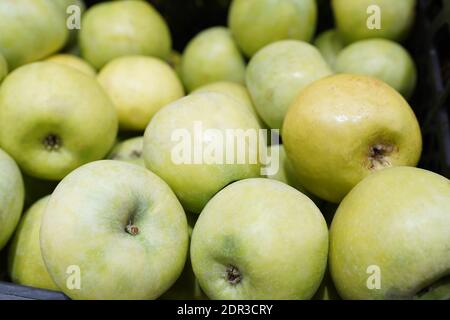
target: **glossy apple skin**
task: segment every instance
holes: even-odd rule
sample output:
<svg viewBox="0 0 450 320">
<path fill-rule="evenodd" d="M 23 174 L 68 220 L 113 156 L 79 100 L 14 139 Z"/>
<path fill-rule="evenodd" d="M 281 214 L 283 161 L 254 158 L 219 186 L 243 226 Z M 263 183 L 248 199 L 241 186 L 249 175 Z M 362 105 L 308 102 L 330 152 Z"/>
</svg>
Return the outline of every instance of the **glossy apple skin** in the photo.
<svg viewBox="0 0 450 320">
<path fill-rule="evenodd" d="M 65 16 L 61 11 L 59 7 L 53 3 L 53 0 L 5 0 L 0 2 L 0 45 L 0 51 L 4 56 L 8 63 L 10 69 L 12 70 L 22 65 L 39 60 L 50 54 L 59 50 L 64 46 L 68 38 L 68 32 L 65 22 Z"/>
<path fill-rule="evenodd" d="M 13 282 L 23 285 L 50 290 L 58 290 L 58 288 L 51 278 L 44 263 L 41 252 L 39 235 L 42 217 L 50 196 L 46 196 L 38 201 L 30 207 L 21 219 L 11 243 L 8 254 L 8 272 Z"/>
<path fill-rule="evenodd" d="M 143 135 L 139 137 L 131 138 L 120 142 L 115 145 L 108 156 L 108 159 L 122 161 L 135 164 L 140 166 L 145 167 L 143 155 L 143 144 L 144 140 Z"/>
<path fill-rule="evenodd" d="M 383 39 L 369 39 L 356 42 L 348 46 L 341 51 L 338 56 L 335 65 L 336 72 L 343 73 L 360 74 L 375 77 L 385 82 L 402 94 L 406 99 L 410 98 L 416 85 L 417 79 L 417 73 L 415 64 L 409 53 L 400 45 L 392 41 Z"/>
<path fill-rule="evenodd" d="M 247 57 L 251 57 L 259 50 L 269 44 L 280 40 L 291 39 L 310 41 L 316 29 L 317 17 L 317 6 L 315 0 L 293 0 L 289 1 L 279 0 L 234 0 L 231 5 L 228 20 L 228 24 L 236 41 L 241 49 Z"/>
<path fill-rule="evenodd" d="M 364 76 L 340 74 L 317 81 L 301 92 L 288 111 L 283 127 L 283 137 L 284 147 L 298 177 L 306 189 L 320 198 L 337 204 L 358 182 L 371 173 L 388 166 L 415 166 L 419 160 L 422 148 L 422 139 L 419 125 L 413 111 L 401 95 L 389 86 L 377 79 Z M 382 158 L 373 155 L 378 145 L 389 151 L 384 152 Z"/>
<path fill-rule="evenodd" d="M 144 1 L 128 0 L 121 1 L 100 3 L 95 5 L 86 11 L 83 17 L 83 26 L 80 31 L 79 36 L 79 41 L 82 57 L 92 64 L 96 69 L 100 69 L 108 62 L 120 56 L 133 55 L 139 55 L 154 56 L 158 58 L 164 59 L 168 57 L 171 51 L 171 37 L 169 29 L 162 17 L 150 4 Z"/>
<path fill-rule="evenodd" d="M 51 62 L 39 62 L 24 66 L 9 74 L 0 87 L 0 146 L 13 156 L 23 171 L 33 177 L 50 180 L 60 180 L 71 171 L 85 163 L 103 158 L 113 145 L 117 133 L 118 121 L 114 106 L 107 95 L 102 89 L 95 79 L 69 67 Z M 46 148 L 45 140 L 49 135 L 58 137 L 57 149 Z"/>
<path fill-rule="evenodd" d="M 182 85 L 174 70 L 165 62 L 157 58 L 142 56 L 127 56 L 117 58 L 109 62 L 99 73 L 97 78 L 100 84 L 109 95 L 117 110 L 119 119 L 119 127 L 123 130 L 140 131 L 144 130 L 155 113 L 164 106 L 184 96 L 184 90 Z"/>
<path fill-rule="evenodd" d="M 341 50 L 345 47 L 345 43 L 339 33 L 336 29 L 331 29 L 325 31 L 318 35 L 314 42 L 314 44 L 321 53 L 323 57 L 330 67 L 334 68 L 335 62 L 338 55 Z"/>
<path fill-rule="evenodd" d="M 396 41 L 402 41 L 407 37 L 414 22 L 416 0 L 400 0 L 396 1 L 388 0 L 332 0 L 332 6 L 337 28 L 347 44 L 348 43 L 370 38 L 384 38 Z M 367 21 L 374 13 L 367 14 L 368 6 L 375 5 L 379 7 L 381 14 L 381 29 L 369 29 L 367 26 Z"/>
<path fill-rule="evenodd" d="M 214 27 L 205 30 L 196 35 L 188 44 L 182 55 L 181 64 L 181 74 L 183 82 L 188 92 L 192 91 L 199 87 L 209 83 L 220 81 L 230 81 L 243 84 L 245 77 L 245 62 L 228 29 L 224 27 Z"/>
<path fill-rule="evenodd" d="M 61 182 L 53 193 L 45 210 L 40 233 L 43 258 L 51 277 L 64 293 L 73 299 L 156 299 L 174 283 L 180 274 L 185 263 L 188 247 L 188 228 L 183 208 L 167 184 L 154 174 L 142 167 L 120 161 L 104 160 L 88 164 L 74 171 Z M 70 290 L 66 284 L 67 277 L 66 268 L 72 265 L 79 266 L 81 273 L 81 289 Z M 130 220 L 139 230 L 135 236 L 125 230 Z"/>
<path fill-rule="evenodd" d="M 4 78 L 8 73 L 8 67 L 7 63 L 5 59 L 1 53 L 0 51 L 0 84 Z"/>
<path fill-rule="evenodd" d="M 294 40 L 285 40 L 273 43 L 260 50 L 250 61 L 246 73 L 246 84 L 258 112 L 261 117 L 268 126 L 275 129 L 281 128 L 284 117 L 290 105 L 303 88 L 314 81 L 332 74 L 332 72 L 318 50 L 308 43 Z"/>
<path fill-rule="evenodd" d="M 19 168 L 15 162 L 7 153 L 0 149 L 0 250 L 3 248 L 13 233 L 19 221 L 24 203 L 24 186 L 22 176 Z"/>
<path fill-rule="evenodd" d="M 204 206 L 218 191 L 231 182 L 260 175 L 260 162 L 253 164 L 248 161 L 244 164 L 209 164 L 205 163 L 201 164 L 178 164 L 172 161 L 172 152 L 180 142 L 172 139 L 172 134 L 177 130 L 184 129 L 188 131 L 193 139 L 197 139 L 194 129 L 195 122 L 201 121 L 203 130 L 218 129 L 224 134 L 226 129 L 260 130 L 259 124 L 252 113 L 241 106 L 239 102 L 227 95 L 213 92 L 207 92 L 190 95 L 164 107 L 155 115 L 145 131 L 144 140 L 144 156 L 146 167 L 166 181 L 177 195 L 186 210 L 196 213 L 200 213 Z M 249 154 L 254 154 L 257 150 L 250 150 L 245 159 L 249 159 Z M 203 149 L 209 144 L 202 141 Z"/>
<path fill-rule="evenodd" d="M 328 232 L 326 224 L 319 210 L 311 200 L 295 189 L 278 181 L 262 178 L 238 181 L 220 191 L 207 205 L 202 212 L 193 230 L 191 246 L 191 258 L 194 272 L 203 290 L 212 299 L 310 299 L 320 285 L 326 266 L 328 247 Z M 239 270 L 241 281 L 233 284 L 228 281 L 226 269 L 232 265 Z"/>
<path fill-rule="evenodd" d="M 96 70 L 87 62 L 77 56 L 70 54 L 56 54 L 45 59 L 45 61 L 49 61 L 57 63 L 74 68 L 79 71 L 87 75 L 94 77 L 96 76 Z"/>
<path fill-rule="evenodd" d="M 397 167 L 383 170 L 368 177 L 358 184 L 345 198 L 340 205 L 332 223 L 330 235 L 330 266 L 333 279 L 339 293 L 344 299 L 401 299 L 428 298 L 417 296 L 418 292 L 440 279 L 447 277 L 447 286 L 443 285 L 440 298 L 450 298 L 450 281 L 448 273 L 450 269 L 450 181 L 444 177 L 422 169 L 407 167 Z M 367 289 L 366 283 L 369 276 L 366 269 L 372 265 L 379 266 L 381 274 L 381 289 Z"/>
</svg>

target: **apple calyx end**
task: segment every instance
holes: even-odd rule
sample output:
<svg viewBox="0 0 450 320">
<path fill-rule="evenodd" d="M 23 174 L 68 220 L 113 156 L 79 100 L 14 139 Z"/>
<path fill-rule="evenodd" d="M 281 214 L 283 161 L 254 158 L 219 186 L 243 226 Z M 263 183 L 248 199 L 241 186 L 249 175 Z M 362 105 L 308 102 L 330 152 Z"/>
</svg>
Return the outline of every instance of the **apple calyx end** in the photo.
<svg viewBox="0 0 450 320">
<path fill-rule="evenodd" d="M 61 148 L 62 144 L 61 138 L 57 135 L 52 133 L 50 133 L 46 136 L 45 136 L 42 142 L 46 150 L 51 151 L 56 151 Z"/>
<path fill-rule="evenodd" d="M 236 285 L 241 282 L 242 278 L 241 272 L 240 272 L 238 268 L 232 265 L 229 265 L 226 269 L 226 278 L 228 282 L 232 285 Z"/>
<path fill-rule="evenodd" d="M 375 144 L 371 146 L 370 145 L 368 157 L 369 163 L 369 170 L 376 170 L 387 167 L 391 166 L 391 162 L 389 161 L 389 157 L 397 148 L 393 145 L 389 144 Z"/>
</svg>

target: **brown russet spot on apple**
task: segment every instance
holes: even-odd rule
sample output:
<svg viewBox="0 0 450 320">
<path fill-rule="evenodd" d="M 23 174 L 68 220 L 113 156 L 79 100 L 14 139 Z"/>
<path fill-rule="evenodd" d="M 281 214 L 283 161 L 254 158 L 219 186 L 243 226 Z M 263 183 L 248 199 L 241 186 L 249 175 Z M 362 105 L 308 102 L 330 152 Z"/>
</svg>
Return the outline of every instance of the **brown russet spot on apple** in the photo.
<svg viewBox="0 0 450 320">
<path fill-rule="evenodd" d="M 376 170 L 385 167 L 392 166 L 389 160 L 389 156 L 397 150 L 396 146 L 388 144 L 375 144 L 370 147 L 368 156 L 369 160 L 369 170 Z"/>
<path fill-rule="evenodd" d="M 62 142 L 60 137 L 58 135 L 51 133 L 44 137 L 44 138 L 42 142 L 45 148 L 49 151 L 54 151 L 58 150 L 62 146 Z"/>
<path fill-rule="evenodd" d="M 226 269 L 226 278 L 229 283 L 233 285 L 235 285 L 242 281 L 242 276 L 238 268 L 232 265 L 229 265 Z"/>
</svg>

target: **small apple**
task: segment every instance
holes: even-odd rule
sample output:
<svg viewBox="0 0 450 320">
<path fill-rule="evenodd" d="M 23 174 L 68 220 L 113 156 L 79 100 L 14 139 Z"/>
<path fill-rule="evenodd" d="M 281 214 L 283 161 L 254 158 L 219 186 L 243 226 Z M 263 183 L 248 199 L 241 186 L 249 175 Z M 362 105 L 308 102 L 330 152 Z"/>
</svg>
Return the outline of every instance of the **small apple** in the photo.
<svg viewBox="0 0 450 320">
<path fill-rule="evenodd" d="M 129 55 L 139 55 L 154 56 L 163 59 L 167 58 L 171 51 L 171 37 L 169 29 L 166 23 L 160 14 L 148 3 L 144 1 L 128 0 L 122 1 L 100 3 L 93 6 L 86 11 L 82 20 L 82 27 L 79 34 L 79 42 L 82 56 L 97 69 L 101 68 L 107 63 L 117 57 Z"/>
<path fill-rule="evenodd" d="M 8 67 L 7 63 L 5 59 L 1 53 L 0 51 L 0 84 L 4 78 L 5 78 L 8 73 Z"/>
<path fill-rule="evenodd" d="M 148 170 L 139 166 L 119 161 L 105 160 L 90 163 L 70 173 L 58 186 L 51 196 L 44 213 L 40 234 L 41 248 L 45 264 L 52 278 L 60 289 L 72 299 L 155 299 L 165 292 L 176 280 L 182 272 L 186 259 L 188 247 L 188 227 L 183 209 L 173 192 L 165 182 Z"/>
<path fill-rule="evenodd" d="M 328 230 L 320 211 L 310 199 L 295 189 L 278 181 L 262 178 L 241 180 L 228 186 L 215 195 L 203 210 L 193 230 L 191 246 L 191 259 L 194 272 L 198 279 L 201 287 L 210 299 L 311 299 L 319 287 L 325 271 L 328 251 Z"/>
<path fill-rule="evenodd" d="M 305 42 L 293 40 L 283 40 L 271 44 L 265 47 L 253 56 L 247 68 L 246 75 L 246 83 L 251 96 L 260 116 L 268 126 L 274 129 L 279 129 L 282 125 L 284 117 L 291 103 L 301 90 L 310 83 L 318 79 L 332 74 L 332 72 L 318 50 L 311 45 Z"/>
<path fill-rule="evenodd" d="M 45 266 L 41 253 L 39 235 L 42 217 L 50 196 L 46 196 L 38 201 L 29 208 L 22 218 L 18 226 L 9 249 L 8 264 L 8 272 L 13 282 L 23 285 L 50 290 L 59 290 L 51 278 Z"/>
<path fill-rule="evenodd" d="M 231 5 L 228 20 L 228 24 L 237 43 L 247 57 L 251 57 L 259 50 L 270 43 L 286 39 L 295 39 L 299 40 L 310 41 L 316 29 L 317 17 L 317 6 L 315 0 L 292 0 L 288 1 L 282 0 L 234 0 Z"/>
<path fill-rule="evenodd" d="M 321 53 L 326 62 L 334 69 L 335 62 L 338 55 L 341 50 L 345 47 L 345 43 L 339 33 L 336 29 L 331 29 L 325 31 L 318 35 L 314 42 L 314 44 Z"/>
<path fill-rule="evenodd" d="M 0 146 L 7 152 L 13 156 L 23 171 L 33 177 L 50 180 L 60 180 L 72 170 L 85 163 L 103 158 L 111 148 L 116 137 L 118 124 L 117 117 L 114 107 L 109 98 L 95 79 L 69 67 L 51 62 L 38 62 L 20 67 L 7 76 L 0 88 Z"/>
<path fill-rule="evenodd" d="M 87 75 L 94 77 L 96 76 L 96 70 L 88 63 L 82 59 L 75 55 L 69 54 L 57 54 L 49 57 L 44 60 L 62 64 L 63 65 L 71 67 Z"/>
<path fill-rule="evenodd" d="M 282 137 L 286 152 L 300 181 L 307 190 L 322 199 L 337 203 L 362 179 L 375 171 L 392 166 L 415 166 L 419 160 L 422 148 L 422 141 L 420 127 L 413 111 L 409 105 L 399 93 L 383 82 L 374 78 L 358 75 L 340 74 L 316 81 L 301 92 L 290 107 L 283 125 Z"/>
<path fill-rule="evenodd" d="M 450 181 L 443 176 L 421 169 L 409 167 L 397 167 L 383 170 L 364 179 L 342 201 L 333 220 L 330 233 L 330 272 L 340 296 L 345 299 L 450 299 Z"/>
<path fill-rule="evenodd" d="M 192 91 L 199 87 L 209 83 L 220 81 L 231 81 L 243 84 L 245 76 L 245 62 L 228 29 L 224 27 L 214 27 L 205 30 L 196 35 L 188 44 L 182 55 L 181 66 L 181 73 L 183 82 L 188 92 Z"/>
<path fill-rule="evenodd" d="M 396 41 L 402 41 L 407 37 L 414 21 L 415 13 L 416 0 L 357 0 L 332 0 L 332 6 L 337 28 L 343 38 L 347 43 L 370 38 L 384 38 Z"/>
<path fill-rule="evenodd" d="M 145 167 L 143 156 L 143 145 L 144 139 L 141 135 L 140 137 L 136 137 L 125 140 L 118 143 L 114 146 L 109 155 L 107 159 L 123 161 L 139 165 Z"/>
<path fill-rule="evenodd" d="M 0 250 L 3 248 L 13 233 L 19 221 L 24 203 L 24 186 L 22 176 L 20 170 L 15 162 L 7 153 L 0 149 Z"/>
<path fill-rule="evenodd" d="M 52 0 L 2 0 L 0 4 L 0 51 L 8 62 L 8 66 L 12 70 L 22 65 L 39 60 L 61 49 L 66 43 L 68 36 L 65 17 L 58 6 L 54 4 Z"/>
<path fill-rule="evenodd" d="M 120 129 L 124 130 L 143 131 L 146 127 L 153 116 L 160 108 L 184 96 L 184 90 L 182 85 L 174 70 L 165 62 L 157 58 L 142 56 L 123 56 L 115 59 L 106 64 L 99 73 L 97 78 L 100 84 L 109 95 L 118 112 L 119 122 Z"/>
<path fill-rule="evenodd" d="M 407 99 L 411 97 L 417 81 L 417 73 L 414 61 L 408 52 L 400 45 L 392 41 L 384 39 L 369 39 L 355 42 L 342 50 L 338 56 L 335 65 L 336 72 L 341 73 L 348 73 L 365 75 L 377 78 L 385 82 L 401 93 Z"/>
<path fill-rule="evenodd" d="M 146 129 L 144 137 L 144 156 L 146 167 L 158 175 L 168 183 L 177 195 L 186 210 L 196 213 L 200 212 L 208 201 L 221 189 L 231 182 L 242 179 L 259 176 L 261 168 L 258 155 L 258 150 L 254 150 L 248 140 L 243 144 L 245 150 L 238 149 L 233 156 L 231 152 L 238 148 L 236 142 L 239 132 L 256 133 L 257 145 L 260 141 L 258 134 L 260 127 L 253 114 L 245 108 L 235 99 L 227 95 L 214 92 L 207 92 L 190 95 L 166 106 L 159 111 L 153 118 Z M 235 143 L 232 150 L 228 147 L 230 143 Z M 243 161 L 237 161 L 243 157 Z"/>
</svg>

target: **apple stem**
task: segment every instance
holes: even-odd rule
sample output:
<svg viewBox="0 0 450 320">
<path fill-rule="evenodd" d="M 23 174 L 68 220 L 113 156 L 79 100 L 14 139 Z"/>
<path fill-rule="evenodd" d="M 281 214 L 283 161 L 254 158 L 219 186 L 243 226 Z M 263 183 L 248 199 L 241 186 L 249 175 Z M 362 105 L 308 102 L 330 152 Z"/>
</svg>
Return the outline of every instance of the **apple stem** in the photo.
<svg viewBox="0 0 450 320">
<path fill-rule="evenodd" d="M 133 225 L 131 221 L 130 221 L 128 225 L 126 227 L 126 232 L 133 236 L 138 234 L 139 232 L 139 228 L 137 226 Z"/>
<path fill-rule="evenodd" d="M 241 281 L 242 277 L 240 272 L 238 268 L 232 265 L 231 265 L 227 267 L 226 272 L 226 277 L 229 282 L 234 285 L 238 284 Z"/>
</svg>

